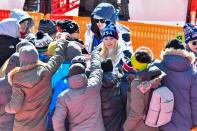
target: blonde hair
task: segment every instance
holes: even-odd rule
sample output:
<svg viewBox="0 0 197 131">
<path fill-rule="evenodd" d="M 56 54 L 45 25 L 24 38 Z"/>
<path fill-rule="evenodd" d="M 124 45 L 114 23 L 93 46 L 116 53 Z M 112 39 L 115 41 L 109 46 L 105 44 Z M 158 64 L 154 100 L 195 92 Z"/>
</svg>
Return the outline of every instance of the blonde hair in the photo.
<svg viewBox="0 0 197 131">
<path fill-rule="evenodd" d="M 115 48 L 113 48 L 112 54 L 109 54 L 109 51 L 105 45 L 104 41 L 103 43 L 102 41 L 102 49 L 100 53 L 100 55 L 102 59 L 111 58 L 112 62 L 114 63 L 116 59 L 117 55 L 119 52 L 121 48 L 121 44 L 120 41 L 117 40 L 116 43 Z"/>
<path fill-rule="evenodd" d="M 6 73 L 5 74 L 6 70 L 9 60 L 9 58 L 8 58 L 1 67 L 0 70 L 0 78 L 4 77 Z"/>
</svg>

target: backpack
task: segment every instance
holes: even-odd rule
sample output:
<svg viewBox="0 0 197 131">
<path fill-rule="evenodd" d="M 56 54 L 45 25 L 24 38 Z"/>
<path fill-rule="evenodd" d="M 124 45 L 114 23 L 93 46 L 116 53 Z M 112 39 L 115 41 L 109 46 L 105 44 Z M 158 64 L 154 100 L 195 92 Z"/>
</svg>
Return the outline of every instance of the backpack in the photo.
<svg viewBox="0 0 197 131">
<path fill-rule="evenodd" d="M 150 99 L 150 103 L 149 106 L 145 120 L 145 124 L 148 126 L 153 127 L 158 127 L 166 124 L 171 121 L 172 114 L 174 106 L 174 98 L 173 94 L 167 87 L 163 86 L 158 88 L 154 90 L 153 89 L 152 95 Z"/>
</svg>

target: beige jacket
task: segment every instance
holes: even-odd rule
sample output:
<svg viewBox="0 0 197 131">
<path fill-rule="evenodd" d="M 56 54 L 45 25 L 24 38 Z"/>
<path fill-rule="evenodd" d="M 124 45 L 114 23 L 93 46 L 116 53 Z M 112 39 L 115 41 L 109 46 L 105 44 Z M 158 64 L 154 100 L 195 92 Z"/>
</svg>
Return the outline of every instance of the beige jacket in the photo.
<svg viewBox="0 0 197 131">
<path fill-rule="evenodd" d="M 20 67 L 18 67 L 12 70 L 9 75 L 9 82 L 12 86 L 12 96 L 11 101 L 7 104 L 5 108 L 6 112 L 15 114 L 15 117 L 13 131 L 45 131 L 45 120 L 49 105 L 51 97 L 51 90 L 50 85 L 51 81 L 51 77 L 58 68 L 62 62 L 64 58 L 60 55 L 56 55 L 52 57 L 49 60 L 47 64 L 37 64 Z M 62 46 L 60 50 L 63 52 L 65 47 Z"/>
<path fill-rule="evenodd" d="M 149 103 L 150 90 L 144 94 L 136 87 L 142 83 L 142 81 L 138 79 L 134 79 L 131 84 L 131 90 L 129 94 L 128 92 L 128 102 L 129 102 L 127 106 L 127 119 L 124 124 L 124 131 L 159 131 L 159 128 L 153 128 L 145 125 L 144 120 L 145 115 L 147 111 Z"/>
</svg>

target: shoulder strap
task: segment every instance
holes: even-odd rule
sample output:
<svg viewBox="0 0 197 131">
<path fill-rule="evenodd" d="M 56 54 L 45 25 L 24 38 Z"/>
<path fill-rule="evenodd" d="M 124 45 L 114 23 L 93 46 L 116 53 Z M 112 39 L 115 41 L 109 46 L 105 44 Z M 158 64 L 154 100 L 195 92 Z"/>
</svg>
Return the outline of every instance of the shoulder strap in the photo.
<svg viewBox="0 0 197 131">
<path fill-rule="evenodd" d="M 150 104 L 150 100 L 151 102 L 153 91 L 156 89 L 150 89 L 148 100 L 148 102 L 145 108 L 144 113 L 145 118 L 146 118 Z"/>
</svg>

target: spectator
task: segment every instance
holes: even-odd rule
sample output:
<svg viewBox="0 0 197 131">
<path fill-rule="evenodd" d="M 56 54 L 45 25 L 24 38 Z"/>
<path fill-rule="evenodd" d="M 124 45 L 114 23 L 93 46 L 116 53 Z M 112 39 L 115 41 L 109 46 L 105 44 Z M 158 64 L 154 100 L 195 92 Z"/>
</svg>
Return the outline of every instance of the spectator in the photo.
<svg viewBox="0 0 197 131">
<path fill-rule="evenodd" d="M 110 21 L 115 24 L 118 32 L 119 39 L 121 39 L 123 40 L 125 45 L 128 46 L 128 50 L 132 52 L 132 47 L 130 39 L 130 32 L 128 28 L 124 26 L 117 22 L 117 16 L 116 11 L 113 5 L 112 5 L 108 3 L 99 3 L 101 4 L 97 5 L 93 12 L 92 12 L 90 17 L 91 19 L 91 24 L 88 24 L 87 26 L 87 30 L 85 34 L 85 45 L 88 52 L 89 52 L 90 54 L 94 47 L 98 46 L 102 41 L 102 36 L 103 30 L 106 25 L 106 21 Z"/>
<path fill-rule="evenodd" d="M 1 51 L 0 56 L 0 68 L 4 63 L 16 50 L 16 46 L 19 41 L 20 41 L 19 39 L 20 35 L 19 30 L 20 30 L 20 26 L 16 19 L 9 18 L 2 20 L 0 23 L 0 53 Z"/>
<path fill-rule="evenodd" d="M 34 35 L 35 34 L 30 34 L 25 37 L 25 39 L 32 43 L 36 48 L 39 54 L 39 60 L 41 60 L 43 62 L 47 63 L 50 57 L 49 57 L 47 53 L 48 53 L 48 46 L 53 40 L 48 34 L 43 32 L 44 31 L 39 31 Z"/>
<path fill-rule="evenodd" d="M 48 34 L 53 40 L 56 40 L 56 35 L 58 31 L 57 28 L 56 22 L 52 20 L 45 19 L 41 19 L 39 24 L 38 31 L 43 31 L 43 32 Z"/>
<path fill-rule="evenodd" d="M 79 36 L 80 30 L 79 26 L 76 22 L 69 20 L 61 20 L 63 21 L 58 21 L 57 24 L 60 28 L 62 32 L 67 33 L 66 38 L 68 41 L 73 41 L 77 44 L 82 48 L 82 54 L 86 54 L 88 53 L 86 49 L 85 48 L 84 44 L 82 40 L 80 40 L 80 34 Z"/>
<path fill-rule="evenodd" d="M 164 72 L 166 73 L 166 77 L 163 78 L 162 81 L 163 86 L 167 86 L 173 93 L 174 97 L 174 110 L 173 110 L 171 122 L 168 123 L 160 128 L 160 130 L 165 131 L 190 131 L 192 127 L 197 127 L 197 94 L 196 96 L 197 88 L 197 75 L 194 71 L 191 65 L 193 61 L 194 63 L 195 58 L 194 54 L 191 52 L 186 51 L 185 47 L 184 46 L 180 41 L 176 40 L 172 39 L 174 40 L 169 41 L 165 47 L 164 51 L 161 54 L 162 58 L 161 61 L 156 61 L 152 64 L 155 65 Z"/>
<path fill-rule="evenodd" d="M 101 92 L 100 91 L 101 99 L 101 105 L 103 121 L 106 131 L 123 131 L 123 124 L 126 118 L 126 113 L 125 109 L 126 105 L 124 104 L 127 102 L 123 102 L 123 97 L 119 84 L 120 84 L 118 79 L 114 73 L 113 72 L 113 67 L 111 59 L 105 59 L 101 64 L 102 69 L 104 73 L 103 76 Z"/>
<path fill-rule="evenodd" d="M 64 121 L 67 117 L 68 118 L 69 124 L 69 130 L 72 131 L 105 131 L 102 118 L 101 111 L 101 107 L 100 92 L 102 81 L 102 75 L 103 73 L 100 66 L 101 63 L 98 50 L 96 50 L 92 53 L 91 62 L 91 70 L 89 78 L 87 79 L 85 72 L 85 66 L 80 63 L 76 63 L 72 65 L 69 69 L 69 89 L 61 93 L 59 96 L 57 104 L 52 120 L 53 120 L 53 124 L 55 131 L 65 131 L 64 125 Z"/>
<path fill-rule="evenodd" d="M 71 64 L 71 60 L 77 56 L 81 56 L 81 51 L 80 47 L 76 44 L 71 42 L 72 43 L 69 43 L 66 50 L 67 50 L 64 55 L 65 55 L 65 58 L 63 62 L 55 73 L 52 77 L 52 79 L 51 83 L 53 94 L 52 92 L 52 97 L 49 108 L 49 112 L 47 116 L 47 130 L 53 129 L 52 122 L 52 116 L 54 112 L 58 95 L 68 88 L 68 80 L 69 68 Z"/>
<path fill-rule="evenodd" d="M 185 38 L 186 48 L 187 50 L 193 52 L 195 55 L 196 59 L 193 65 L 194 69 L 197 70 L 197 27 L 194 27 L 194 26 L 190 24 L 186 24 L 184 27 Z"/>
<path fill-rule="evenodd" d="M 113 71 L 115 74 L 115 71 L 117 67 L 117 66 L 122 58 L 124 58 L 124 54 L 123 52 L 125 49 L 125 45 L 121 43 L 123 42 L 120 40 L 118 40 L 118 32 L 114 24 L 112 23 L 111 22 L 108 26 L 107 25 L 103 31 L 103 36 L 102 49 L 100 53 L 100 55 L 103 60 L 107 58 L 111 58 L 113 65 Z"/>
<path fill-rule="evenodd" d="M 63 40 L 59 40 L 56 55 L 50 58 L 47 64 L 43 64 L 38 61 L 38 53 L 34 46 L 32 46 L 28 41 L 22 41 L 19 45 L 19 55 L 20 67 L 16 68 L 10 72 L 8 78 L 9 82 L 12 87 L 12 96 L 10 101 L 5 107 L 5 111 L 9 113 L 15 114 L 14 125 L 13 130 L 16 131 L 26 130 L 37 131 L 44 131 L 46 127 L 45 122 L 47 112 L 51 97 L 51 90 L 50 85 L 51 77 L 56 70 L 57 70 L 64 58 L 63 53 L 69 42 Z"/>
<path fill-rule="evenodd" d="M 22 38 L 26 37 L 24 36 L 29 33 L 31 28 L 34 26 L 34 22 L 31 16 L 26 12 L 20 9 L 14 9 L 12 10 L 11 11 L 11 16 L 9 17 L 13 18 L 17 19 L 17 20 L 20 25 L 20 37 Z"/>
<path fill-rule="evenodd" d="M 3 131 L 13 131 L 14 117 L 14 115 L 12 114 L 6 113 L 5 110 L 5 105 L 10 101 L 12 93 L 12 88 L 10 84 L 8 82 L 8 73 L 13 69 L 18 66 L 19 66 L 19 58 L 18 53 L 16 53 L 12 55 L 8 61 L 8 64 L 5 71 L 6 76 L 4 76 L 4 77 L 0 79 L 0 130 Z"/>
<path fill-rule="evenodd" d="M 159 127 L 155 128 L 145 125 L 144 118 L 146 115 L 150 100 L 151 94 L 151 89 L 154 89 L 158 87 L 160 83 L 161 79 L 158 77 L 162 74 L 160 69 L 156 67 L 154 67 L 148 68 L 148 63 L 149 65 L 152 61 L 152 57 L 150 53 L 146 50 L 138 50 L 133 54 L 132 58 L 132 62 L 133 66 L 137 71 L 136 75 L 133 81 L 131 82 L 128 94 L 127 113 L 127 119 L 124 124 L 124 131 L 159 131 Z M 144 90 L 146 88 L 146 92 L 141 92 L 140 88 L 138 87 L 142 86 Z M 150 83 L 146 85 L 141 82 L 146 82 Z M 148 85 L 152 85 L 149 88 Z"/>
</svg>

